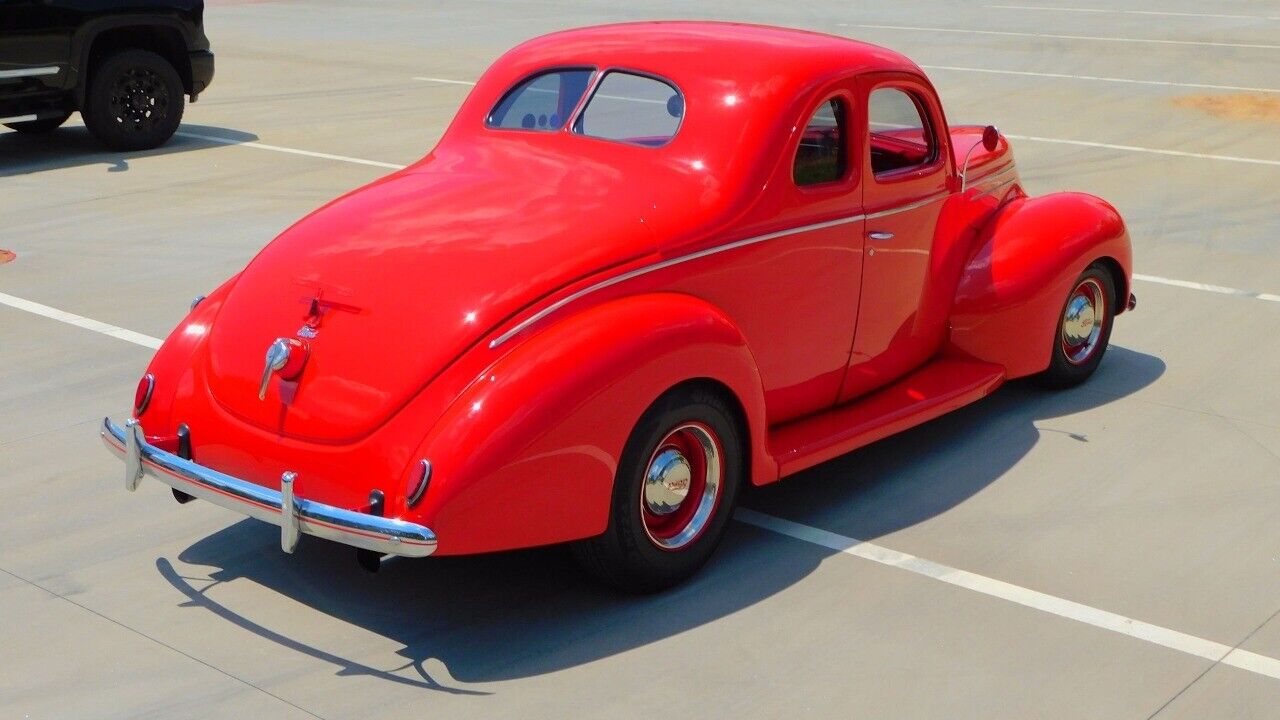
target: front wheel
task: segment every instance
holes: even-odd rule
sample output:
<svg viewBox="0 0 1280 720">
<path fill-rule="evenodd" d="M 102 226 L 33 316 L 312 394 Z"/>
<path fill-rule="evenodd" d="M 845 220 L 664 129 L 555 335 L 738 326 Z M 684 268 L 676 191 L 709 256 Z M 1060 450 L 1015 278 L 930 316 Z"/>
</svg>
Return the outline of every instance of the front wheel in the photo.
<svg viewBox="0 0 1280 720">
<path fill-rule="evenodd" d="M 1042 385 L 1053 388 L 1066 388 L 1082 383 L 1095 372 L 1108 346 L 1115 313 L 1115 286 L 1110 271 L 1098 264 L 1088 267 L 1077 280 L 1065 303 L 1055 336 L 1050 367 L 1035 379 Z"/>
<path fill-rule="evenodd" d="M 113 150 L 125 151 L 155 148 L 169 139 L 180 125 L 184 107 L 184 91 L 181 79 L 172 65 L 162 57 L 152 52 L 140 50 L 126 50 L 107 57 L 93 71 L 82 112 L 86 126 L 97 139 Z"/>
<path fill-rule="evenodd" d="M 45 134 L 51 132 L 61 126 L 70 117 L 70 113 L 66 112 L 55 116 L 21 122 L 7 123 L 4 126 L 20 133 L 29 134 Z"/>
<path fill-rule="evenodd" d="M 719 395 L 701 388 L 677 389 L 661 397 L 643 414 L 627 442 L 615 478 L 609 525 L 604 535 L 579 542 L 574 547 L 574 555 L 587 572 L 614 586 L 630 592 L 653 592 L 673 586 L 695 573 L 710 557 L 721 540 L 735 503 L 744 472 L 743 447 L 736 414 Z"/>
</svg>

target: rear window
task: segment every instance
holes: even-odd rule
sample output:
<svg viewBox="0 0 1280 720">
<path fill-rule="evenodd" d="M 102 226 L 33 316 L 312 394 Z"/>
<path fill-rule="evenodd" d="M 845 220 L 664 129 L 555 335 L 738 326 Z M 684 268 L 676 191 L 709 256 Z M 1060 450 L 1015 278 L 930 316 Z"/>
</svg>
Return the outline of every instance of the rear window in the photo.
<svg viewBox="0 0 1280 720">
<path fill-rule="evenodd" d="M 602 79 L 575 123 L 573 131 L 585 136 L 649 146 L 663 146 L 676 135 L 684 114 L 684 98 L 674 85 L 656 78 L 622 71 L 607 72 Z"/>
<path fill-rule="evenodd" d="M 526 79 L 507 92 L 489 114 L 486 123 L 489 127 L 507 129 L 520 129 L 540 131 L 554 131 L 562 128 L 585 92 L 594 70 L 586 68 L 574 68 L 545 72 Z"/>
</svg>

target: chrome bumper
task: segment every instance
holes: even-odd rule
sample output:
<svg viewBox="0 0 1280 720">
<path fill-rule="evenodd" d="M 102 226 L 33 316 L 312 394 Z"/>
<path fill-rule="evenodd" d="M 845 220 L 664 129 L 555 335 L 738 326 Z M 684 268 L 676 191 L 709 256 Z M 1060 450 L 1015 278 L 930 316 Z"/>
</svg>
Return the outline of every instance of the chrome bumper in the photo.
<svg viewBox="0 0 1280 720">
<path fill-rule="evenodd" d="M 356 547 L 386 554 L 423 558 L 433 553 L 437 545 L 435 533 L 421 525 L 341 508 L 299 498 L 293 492 L 294 472 L 282 474 L 280 492 L 202 466 L 146 442 L 142 426 L 135 420 L 128 420 L 123 428 L 104 418 L 100 433 L 106 446 L 125 461 L 125 488 L 134 491 L 145 473 L 179 491 L 280 527 L 282 550 L 293 553 L 302 534 L 308 534 Z"/>
</svg>

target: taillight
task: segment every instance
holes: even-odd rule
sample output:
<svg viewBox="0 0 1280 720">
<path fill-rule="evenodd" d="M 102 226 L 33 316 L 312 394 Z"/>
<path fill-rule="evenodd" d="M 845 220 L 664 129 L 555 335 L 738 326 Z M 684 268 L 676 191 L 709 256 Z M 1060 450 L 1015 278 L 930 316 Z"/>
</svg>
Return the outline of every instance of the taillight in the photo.
<svg viewBox="0 0 1280 720">
<path fill-rule="evenodd" d="M 134 406 L 134 418 L 139 417 L 144 413 L 148 406 L 154 389 L 155 380 L 153 374 L 147 373 L 140 380 L 135 391 Z"/>
<path fill-rule="evenodd" d="M 420 461 L 409 481 L 406 494 L 406 505 L 411 508 L 419 502 L 424 495 L 430 480 L 431 474 L 431 465 L 429 461 L 424 459 Z"/>
</svg>

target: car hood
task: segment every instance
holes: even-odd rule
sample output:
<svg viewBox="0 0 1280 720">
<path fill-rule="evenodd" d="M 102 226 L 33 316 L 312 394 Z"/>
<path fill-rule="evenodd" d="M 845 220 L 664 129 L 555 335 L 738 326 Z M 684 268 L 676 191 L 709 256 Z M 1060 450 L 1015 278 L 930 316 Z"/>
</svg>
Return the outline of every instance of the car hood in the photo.
<svg viewBox="0 0 1280 720">
<path fill-rule="evenodd" d="M 284 436 L 322 442 L 351 442 L 374 431 L 455 359 L 501 323 L 537 299 L 577 279 L 656 250 L 653 235 L 640 220 L 645 201 L 607 164 L 578 163 L 571 172 L 527 154 L 519 158 L 494 156 L 461 171 L 440 158 L 413 166 L 351 193 L 314 212 L 276 238 L 243 271 L 211 327 L 206 359 L 211 393 L 223 407 L 241 419 Z M 272 377 L 264 400 L 257 397 L 268 346 L 278 338 L 294 338 L 307 345 L 306 359 L 295 385 Z"/>
</svg>

